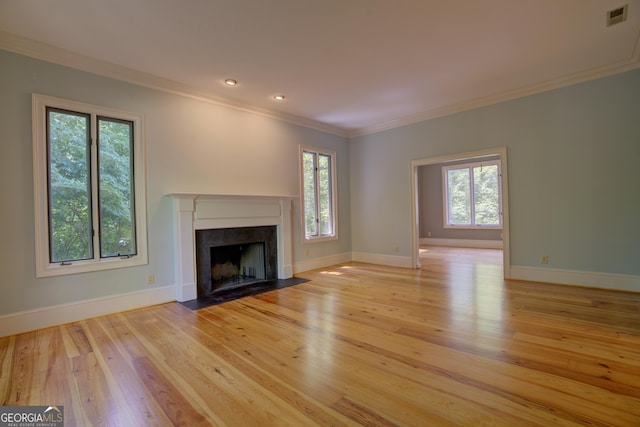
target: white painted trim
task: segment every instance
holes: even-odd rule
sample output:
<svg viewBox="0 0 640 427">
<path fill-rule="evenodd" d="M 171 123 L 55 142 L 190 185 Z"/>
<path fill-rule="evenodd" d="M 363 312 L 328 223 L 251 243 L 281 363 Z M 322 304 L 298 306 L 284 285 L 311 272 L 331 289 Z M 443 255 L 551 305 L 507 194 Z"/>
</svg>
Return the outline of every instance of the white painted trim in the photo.
<svg viewBox="0 0 640 427">
<path fill-rule="evenodd" d="M 143 265 L 148 264 L 146 202 L 146 173 L 145 122 L 144 115 L 70 100 L 32 93 L 32 132 L 34 187 L 35 237 L 36 277 L 49 277 Z M 74 261 L 68 265 L 50 262 L 48 191 L 49 181 L 47 173 L 48 168 L 47 139 L 46 125 L 47 121 L 46 107 L 51 107 L 80 112 L 89 115 L 92 121 L 91 138 L 96 141 L 97 126 L 95 122 L 97 115 L 127 120 L 134 124 L 134 153 L 135 223 L 137 254 L 125 259 L 115 258 L 100 258 L 98 235 L 94 236 L 93 241 L 94 255 L 92 259 Z M 93 226 L 97 231 L 98 225 L 96 198 L 93 198 Z M 92 176 L 90 181 L 93 186 L 93 194 L 97 194 L 96 176 Z"/>
<path fill-rule="evenodd" d="M 173 199 L 175 218 L 174 226 L 175 246 L 175 297 L 177 301 L 188 301 L 197 298 L 197 288 L 195 276 L 195 248 L 193 224 L 194 220 L 195 200 L 196 195 L 182 195 Z"/>
<path fill-rule="evenodd" d="M 354 261 L 382 265 L 397 267 L 412 268 L 412 261 L 411 257 L 395 256 L 380 254 L 357 252 L 352 252 L 352 260 Z"/>
<path fill-rule="evenodd" d="M 441 168 L 442 193 L 443 229 L 489 229 L 493 230 L 498 229 L 502 229 L 502 211 L 499 212 L 499 224 L 495 225 L 479 225 L 475 223 L 475 196 L 474 191 L 470 191 L 470 220 L 474 223 L 467 225 L 457 225 L 449 223 L 449 190 L 448 173 L 450 170 L 465 169 L 469 169 L 469 189 L 473 188 L 475 180 L 473 171 L 475 167 L 482 166 L 497 166 L 497 177 L 501 176 L 500 160 L 491 160 L 485 161 L 479 159 L 463 164 L 457 163 L 450 165 L 446 165 Z M 498 179 L 498 204 L 502 207 L 502 186 Z"/>
<path fill-rule="evenodd" d="M 423 245 L 437 246 L 454 247 L 482 248 L 497 249 L 503 249 L 503 242 L 500 240 L 488 240 L 466 239 L 457 239 L 435 238 L 420 238 L 420 244 Z"/>
<path fill-rule="evenodd" d="M 606 273 L 556 269 L 542 268 L 522 266 L 512 266 L 511 271 L 512 275 L 511 279 L 520 280 L 568 285 L 599 288 L 604 289 L 634 292 L 640 292 L 640 276 L 626 275 Z"/>
<path fill-rule="evenodd" d="M 74 302 L 13 313 L 0 316 L 0 337 L 8 336 L 53 326 L 120 312 L 174 301 L 174 285 L 157 287 L 151 289 Z"/>
<path fill-rule="evenodd" d="M 336 151 L 299 144 L 299 156 L 298 160 L 299 164 L 300 206 L 301 230 L 302 244 L 309 244 L 339 240 L 339 234 L 337 180 L 337 156 Z M 313 153 L 317 155 L 329 156 L 331 159 L 330 171 L 331 177 L 330 185 L 331 183 L 331 210 L 333 233 L 327 236 L 307 237 L 306 232 L 305 218 L 306 214 L 305 210 L 304 181 L 304 164 L 303 157 L 305 152 Z M 317 199 L 315 203 L 319 203 Z"/>
<path fill-rule="evenodd" d="M 315 258 L 308 260 L 295 262 L 293 266 L 293 273 L 295 274 L 303 272 L 332 266 L 352 261 L 352 254 L 349 252 L 323 257 Z"/>
<path fill-rule="evenodd" d="M 187 282 L 176 285 L 175 294 L 176 301 L 184 302 L 185 301 L 189 301 L 197 299 L 197 286 L 196 282 Z"/>
<path fill-rule="evenodd" d="M 457 160 L 465 160 L 496 155 L 500 157 L 502 177 L 501 183 L 502 187 L 503 231 L 503 275 L 505 279 L 511 278 L 510 251 L 510 218 L 509 213 L 507 151 L 506 147 L 495 148 L 463 153 L 446 155 L 428 158 L 413 160 L 410 163 L 411 203 L 411 241 L 413 250 L 411 257 L 411 266 L 416 269 L 421 267 L 419 256 L 419 226 L 418 219 L 419 215 L 418 174 L 418 167 L 427 165 L 440 163 Z"/>
<path fill-rule="evenodd" d="M 49 62 L 161 91 L 239 110 L 348 138 L 352 138 L 375 133 L 461 112 L 520 98 L 640 68 L 640 34 L 632 55 L 627 59 L 611 64 L 557 78 L 538 84 L 515 89 L 433 109 L 413 115 L 390 120 L 375 125 L 357 129 L 345 129 L 309 119 L 277 111 L 260 108 L 229 99 L 225 99 L 204 91 L 197 90 L 187 85 L 146 73 L 134 70 L 108 62 L 92 58 L 7 32 L 0 31 L 0 49 Z"/>
<path fill-rule="evenodd" d="M 250 113 L 337 135 L 343 137 L 347 137 L 347 131 L 337 127 L 313 120 L 273 110 L 263 109 L 235 100 L 220 97 L 208 92 L 196 89 L 188 85 L 164 78 L 79 54 L 7 32 L 0 31 L 0 49 L 83 71 L 171 94 L 185 97 Z"/>
<path fill-rule="evenodd" d="M 175 253 L 176 276 L 175 293 L 176 301 L 187 301 L 197 298 L 195 242 L 195 230 L 241 227 L 268 226 L 277 226 L 277 249 L 278 279 L 286 279 L 293 276 L 292 248 L 292 199 L 298 196 L 265 196 L 204 194 L 172 193 L 175 214 L 174 231 L 176 248 Z"/>
</svg>

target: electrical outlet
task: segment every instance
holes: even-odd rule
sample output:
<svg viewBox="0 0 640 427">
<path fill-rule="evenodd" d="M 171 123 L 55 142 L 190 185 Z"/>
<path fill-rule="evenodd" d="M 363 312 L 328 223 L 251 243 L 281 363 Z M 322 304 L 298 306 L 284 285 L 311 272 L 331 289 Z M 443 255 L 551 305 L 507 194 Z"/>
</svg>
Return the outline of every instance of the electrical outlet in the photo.
<svg viewBox="0 0 640 427">
<path fill-rule="evenodd" d="M 549 257 L 546 255 L 542 255 L 540 258 L 540 263 L 543 264 L 548 264 L 549 262 Z"/>
<path fill-rule="evenodd" d="M 309 258 L 310 253 L 308 249 L 307 249 L 305 253 L 307 258 L 308 256 Z"/>
<path fill-rule="evenodd" d="M 396 252 L 394 253 L 398 253 L 400 252 L 400 248 L 399 246 L 395 246 L 394 251 Z"/>
<path fill-rule="evenodd" d="M 427 234 L 428 237 L 431 237 L 431 232 L 430 230 Z"/>
<path fill-rule="evenodd" d="M 150 284 L 154 284 L 155 282 L 155 278 L 153 274 L 149 274 L 147 277 L 147 283 Z"/>
</svg>

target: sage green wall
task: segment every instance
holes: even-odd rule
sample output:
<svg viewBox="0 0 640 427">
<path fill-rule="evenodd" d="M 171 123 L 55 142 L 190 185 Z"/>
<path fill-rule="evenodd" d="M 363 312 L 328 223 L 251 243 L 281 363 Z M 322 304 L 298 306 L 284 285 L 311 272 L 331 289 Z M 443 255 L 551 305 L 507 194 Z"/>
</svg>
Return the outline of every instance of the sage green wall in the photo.
<svg viewBox="0 0 640 427">
<path fill-rule="evenodd" d="M 0 248 L 0 315 L 150 288 L 146 283 L 147 274 L 155 274 L 157 287 L 174 284 L 172 205 L 166 194 L 174 192 L 269 194 L 299 194 L 298 143 L 337 150 L 340 241 L 305 246 L 301 244 L 299 205 L 294 204 L 294 261 L 307 261 L 306 248 L 317 258 L 353 251 L 396 256 L 395 247 L 399 245 L 400 255 L 410 257 L 410 160 L 504 146 L 508 147 L 512 266 L 537 266 L 541 253 L 550 256 L 549 268 L 640 275 L 640 119 L 640 69 L 630 72 L 353 139 L 347 142 L 344 138 L 209 103 L 156 91 L 6 52 L 0 50 L 0 234 L 2 238 Z M 35 279 L 31 112 L 31 96 L 33 92 L 143 113 L 147 121 L 147 201 L 150 262 L 148 266 L 43 279 Z"/>
<path fill-rule="evenodd" d="M 550 256 L 547 268 L 633 275 L 640 274 L 640 69 L 604 78 L 452 115 L 352 139 L 350 143 L 352 242 L 354 252 L 392 255 L 396 244 L 400 245 L 400 255 L 411 256 L 410 195 L 410 161 L 414 160 L 505 146 L 508 152 L 511 265 L 538 267 L 541 254 Z"/>
<path fill-rule="evenodd" d="M 0 216 L 0 293 L 0 315 L 31 309 L 148 289 L 147 274 L 155 274 L 155 286 L 174 285 L 173 216 L 171 200 L 165 195 L 172 192 L 274 195 L 299 195 L 298 144 L 334 149 L 338 157 L 338 187 L 340 240 L 313 245 L 308 258 L 301 237 L 299 203 L 293 204 L 294 262 L 350 251 L 349 155 L 347 139 L 337 136 L 214 104 L 169 94 L 18 55 L 0 51 Z M 35 279 L 31 99 L 33 92 L 144 114 L 146 118 L 148 238 L 150 264 L 146 266 L 44 279 Z"/>
</svg>

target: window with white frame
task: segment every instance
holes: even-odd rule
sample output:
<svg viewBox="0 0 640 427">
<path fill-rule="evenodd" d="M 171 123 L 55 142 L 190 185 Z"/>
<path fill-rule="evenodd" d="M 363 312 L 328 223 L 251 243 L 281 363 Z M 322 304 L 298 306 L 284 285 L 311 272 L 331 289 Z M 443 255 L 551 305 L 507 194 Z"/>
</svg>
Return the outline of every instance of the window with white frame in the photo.
<svg viewBox="0 0 640 427">
<path fill-rule="evenodd" d="M 302 205 L 304 234 L 306 241 L 328 240 L 337 238 L 336 207 L 336 152 L 307 147 L 300 147 L 301 169 Z"/>
<path fill-rule="evenodd" d="M 43 277 L 125 267 L 147 263 L 144 166 L 143 116 L 139 115 L 57 98 L 33 94 L 33 143 L 36 228 L 36 276 Z"/>
<path fill-rule="evenodd" d="M 501 187 L 501 181 L 500 160 L 446 166 L 442 167 L 443 180 L 444 212 L 444 228 L 502 228 Z"/>
</svg>

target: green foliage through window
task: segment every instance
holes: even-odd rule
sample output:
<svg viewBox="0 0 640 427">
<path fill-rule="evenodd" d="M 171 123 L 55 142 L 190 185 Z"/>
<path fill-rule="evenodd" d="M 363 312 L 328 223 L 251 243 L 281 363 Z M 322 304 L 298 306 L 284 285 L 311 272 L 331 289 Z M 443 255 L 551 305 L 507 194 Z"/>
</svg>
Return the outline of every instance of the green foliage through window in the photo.
<svg viewBox="0 0 640 427">
<path fill-rule="evenodd" d="M 54 262 L 89 259 L 93 257 L 92 234 L 92 221 L 90 171 L 90 115 L 49 109 L 48 114 L 49 201 L 50 260 Z"/>
<path fill-rule="evenodd" d="M 501 213 L 500 172 L 499 161 L 491 161 L 489 162 L 449 166 L 443 168 L 443 177 L 445 181 L 445 221 L 447 226 L 483 226 L 498 227 L 502 225 Z"/>
<path fill-rule="evenodd" d="M 100 258 L 135 255 L 136 251 L 133 157 L 133 122 L 51 108 L 47 108 L 47 137 L 50 262 L 57 263 L 93 259 L 99 245 Z M 97 143 L 95 149 L 92 145 L 92 123 L 97 123 Z"/>
<path fill-rule="evenodd" d="M 303 154 L 303 173 L 304 209 L 305 231 L 306 236 L 314 236 L 318 234 L 317 230 L 318 226 L 316 219 L 316 176 L 315 172 L 316 168 L 316 160 L 317 156 L 315 153 L 305 152 Z"/>
<path fill-rule="evenodd" d="M 100 227 L 101 257 L 108 257 L 134 254 L 136 250 L 135 234 L 133 160 L 133 126 L 131 122 L 99 117 L 98 138 Z"/>
<path fill-rule="evenodd" d="M 304 150 L 302 154 L 303 184 L 303 196 L 305 235 L 307 238 L 326 237 L 335 235 L 334 218 L 333 172 L 333 154 L 325 153 L 316 151 Z"/>
</svg>

